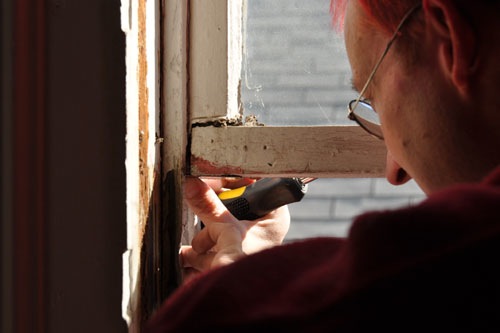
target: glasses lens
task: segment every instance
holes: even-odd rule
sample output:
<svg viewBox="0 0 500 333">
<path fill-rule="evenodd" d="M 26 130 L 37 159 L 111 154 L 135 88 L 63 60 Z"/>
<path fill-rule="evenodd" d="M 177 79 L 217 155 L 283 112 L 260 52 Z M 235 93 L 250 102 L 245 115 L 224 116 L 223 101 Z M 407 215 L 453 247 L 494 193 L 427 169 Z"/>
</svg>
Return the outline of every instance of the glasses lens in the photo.
<svg viewBox="0 0 500 333">
<path fill-rule="evenodd" d="M 355 116 L 355 120 L 366 130 L 370 133 L 380 138 L 383 138 L 383 136 L 380 125 L 380 121 L 378 115 L 375 110 L 371 106 L 371 105 L 363 101 L 359 101 L 358 105 L 353 109 L 356 101 L 351 101 L 349 106 Z"/>
</svg>

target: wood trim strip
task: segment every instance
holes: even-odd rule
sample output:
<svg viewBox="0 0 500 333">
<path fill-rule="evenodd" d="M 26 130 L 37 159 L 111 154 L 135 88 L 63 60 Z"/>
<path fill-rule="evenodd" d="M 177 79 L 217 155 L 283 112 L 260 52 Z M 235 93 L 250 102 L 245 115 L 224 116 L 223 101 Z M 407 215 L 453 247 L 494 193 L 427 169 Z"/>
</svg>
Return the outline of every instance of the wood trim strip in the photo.
<svg viewBox="0 0 500 333">
<path fill-rule="evenodd" d="M 258 177 L 265 176 L 296 176 L 331 177 L 379 177 L 383 175 L 385 169 L 386 151 L 383 142 L 370 136 L 358 126 L 286 127 L 193 127 L 192 133 L 190 174 L 197 176 L 219 175 L 233 175 Z"/>
</svg>

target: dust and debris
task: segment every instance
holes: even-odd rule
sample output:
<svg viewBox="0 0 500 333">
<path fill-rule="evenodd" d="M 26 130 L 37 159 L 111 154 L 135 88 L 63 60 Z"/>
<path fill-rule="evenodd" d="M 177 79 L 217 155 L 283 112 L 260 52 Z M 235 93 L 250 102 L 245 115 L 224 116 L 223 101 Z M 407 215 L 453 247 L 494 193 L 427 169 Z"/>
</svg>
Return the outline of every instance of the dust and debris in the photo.
<svg viewBox="0 0 500 333">
<path fill-rule="evenodd" d="M 194 122 L 191 127 L 222 127 L 239 126 L 252 127 L 261 126 L 265 126 L 264 124 L 260 123 L 255 115 L 250 115 L 246 116 L 244 122 L 241 115 L 233 118 L 225 118 L 213 119 L 201 121 Z"/>
<path fill-rule="evenodd" d="M 219 127 L 238 126 L 242 126 L 243 124 L 242 118 L 243 117 L 239 116 L 238 117 L 230 118 L 221 118 L 213 120 L 209 120 L 196 122 L 192 124 L 192 127 Z"/>
<path fill-rule="evenodd" d="M 263 123 L 259 123 L 259 122 L 256 116 L 254 115 L 249 115 L 245 117 L 245 119 L 244 126 L 248 127 L 265 126 Z"/>
<path fill-rule="evenodd" d="M 155 132 L 155 144 L 162 144 L 164 141 L 164 137 L 160 136 L 161 135 L 157 132 Z"/>
</svg>

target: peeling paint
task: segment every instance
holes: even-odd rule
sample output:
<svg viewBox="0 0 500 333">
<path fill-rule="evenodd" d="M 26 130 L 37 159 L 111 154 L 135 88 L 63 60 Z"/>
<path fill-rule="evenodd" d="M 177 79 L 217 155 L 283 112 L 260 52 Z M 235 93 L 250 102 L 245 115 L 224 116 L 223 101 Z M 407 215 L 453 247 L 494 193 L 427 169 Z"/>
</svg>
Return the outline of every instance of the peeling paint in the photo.
<svg viewBox="0 0 500 333">
<path fill-rule="evenodd" d="M 147 60 L 146 37 L 146 1 L 138 1 L 138 48 L 139 52 L 138 65 L 138 73 L 137 78 L 138 82 L 139 118 L 139 156 L 140 192 L 141 212 L 140 224 L 144 227 L 148 215 L 151 187 L 149 177 L 148 155 L 149 133 L 149 119 L 148 100 L 149 96 L 147 84 L 147 75 L 148 67 Z"/>
<path fill-rule="evenodd" d="M 244 126 L 249 127 L 261 126 L 265 126 L 264 124 L 259 122 L 257 118 L 257 116 L 253 115 L 249 115 L 245 117 L 245 121 Z"/>
<path fill-rule="evenodd" d="M 228 177 L 255 176 L 275 176 L 271 169 L 276 166 L 276 161 L 263 164 L 263 168 L 265 165 L 272 167 L 264 173 L 263 173 L 262 169 L 258 170 L 251 170 L 236 166 L 225 165 L 219 165 L 213 162 L 204 159 L 200 157 L 192 156 L 191 173 L 193 175 Z M 281 170 L 279 175 L 290 176 L 303 176 L 308 170 L 308 166 L 304 166 L 303 170 Z"/>
<path fill-rule="evenodd" d="M 202 173 L 208 175 L 220 175 L 229 176 L 240 175 L 244 173 L 244 170 L 240 167 L 234 167 L 227 165 L 217 165 L 200 157 L 192 156 L 191 159 L 191 164 L 192 168 L 196 169 L 197 172 Z"/>
</svg>

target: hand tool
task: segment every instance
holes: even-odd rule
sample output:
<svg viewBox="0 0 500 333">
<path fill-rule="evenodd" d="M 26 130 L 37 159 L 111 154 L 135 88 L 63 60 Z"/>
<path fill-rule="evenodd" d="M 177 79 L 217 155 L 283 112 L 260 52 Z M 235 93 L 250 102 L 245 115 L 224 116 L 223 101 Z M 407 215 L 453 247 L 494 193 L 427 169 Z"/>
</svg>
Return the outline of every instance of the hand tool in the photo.
<svg viewBox="0 0 500 333">
<path fill-rule="evenodd" d="M 284 205 L 300 201 L 307 191 L 307 184 L 317 178 L 263 178 L 247 186 L 225 191 L 219 194 L 219 197 L 231 213 L 240 220 L 255 220 Z"/>
</svg>

